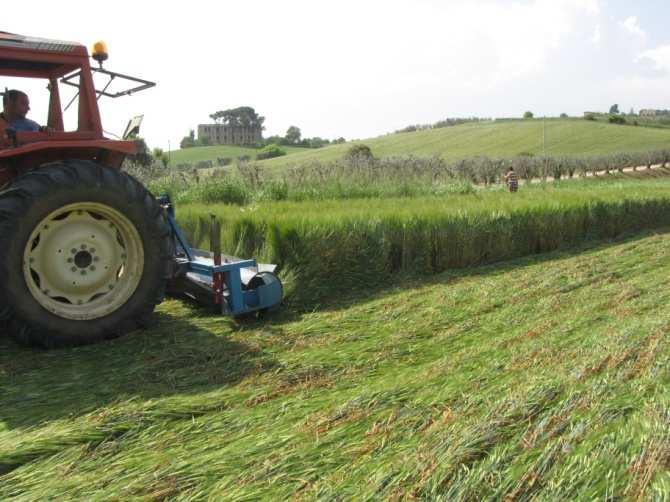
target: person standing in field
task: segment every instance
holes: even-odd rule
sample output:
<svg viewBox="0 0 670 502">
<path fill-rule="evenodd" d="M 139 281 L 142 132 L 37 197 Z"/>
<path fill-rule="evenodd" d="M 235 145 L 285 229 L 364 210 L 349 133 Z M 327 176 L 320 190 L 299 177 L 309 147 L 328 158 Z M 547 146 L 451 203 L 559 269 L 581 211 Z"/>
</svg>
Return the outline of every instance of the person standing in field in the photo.
<svg viewBox="0 0 670 502">
<path fill-rule="evenodd" d="M 504 176 L 504 181 L 507 183 L 510 193 L 518 192 L 518 179 L 517 175 L 512 166 L 510 166 L 507 173 Z"/>
</svg>

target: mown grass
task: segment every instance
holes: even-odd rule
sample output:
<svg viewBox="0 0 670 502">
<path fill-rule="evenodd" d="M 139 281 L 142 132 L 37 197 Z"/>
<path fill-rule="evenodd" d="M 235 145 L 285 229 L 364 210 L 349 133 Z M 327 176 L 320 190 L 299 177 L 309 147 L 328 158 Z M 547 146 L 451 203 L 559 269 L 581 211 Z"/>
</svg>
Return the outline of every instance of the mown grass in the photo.
<svg viewBox="0 0 670 502">
<path fill-rule="evenodd" d="M 632 239 L 469 270 L 453 271 L 425 280 L 400 281 L 385 292 L 363 283 L 316 312 L 299 314 L 289 308 L 266 320 L 236 324 L 174 300 L 161 305 L 154 328 L 98 346 L 47 352 L 24 349 L 0 338 L 0 500 L 202 500 L 366 499 L 487 500 L 667 500 L 670 495 L 670 344 L 670 288 L 670 234 L 646 234 Z"/>
<path fill-rule="evenodd" d="M 438 273 L 448 269 L 474 266 L 557 249 L 587 240 L 611 238 L 642 229 L 670 225 L 670 180 L 661 178 L 655 180 L 633 181 L 571 181 L 522 187 L 520 192 L 512 195 L 502 190 L 482 190 L 467 194 L 451 194 L 427 197 L 312 201 L 306 202 L 271 202 L 242 207 L 223 205 L 185 205 L 177 208 L 177 219 L 195 246 L 207 247 L 210 239 L 210 215 L 216 215 L 222 223 L 223 248 L 238 256 L 253 256 L 264 261 L 278 264 L 285 275 L 292 299 L 316 301 L 359 284 L 383 284 L 398 274 L 421 275 Z"/>
<path fill-rule="evenodd" d="M 511 157 L 524 153 L 539 155 L 543 153 L 543 119 L 532 119 L 520 121 L 482 122 L 407 133 L 390 134 L 363 140 L 377 157 L 406 155 L 425 156 L 438 156 L 446 160 L 454 160 L 485 155 L 489 157 Z M 600 155 L 621 152 L 647 151 L 667 148 L 670 141 L 670 130 L 641 127 L 630 127 L 580 119 L 558 119 L 545 121 L 546 154 L 551 155 Z M 263 167 L 279 169 L 314 161 L 326 162 L 336 160 L 344 156 L 350 147 L 349 143 L 299 152 L 290 156 L 262 161 Z"/>
</svg>

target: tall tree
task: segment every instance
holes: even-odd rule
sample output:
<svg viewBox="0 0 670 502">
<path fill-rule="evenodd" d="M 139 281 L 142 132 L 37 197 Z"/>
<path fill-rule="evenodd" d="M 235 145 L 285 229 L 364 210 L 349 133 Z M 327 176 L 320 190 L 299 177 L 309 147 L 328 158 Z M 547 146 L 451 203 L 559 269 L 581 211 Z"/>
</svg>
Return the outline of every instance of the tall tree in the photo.
<svg viewBox="0 0 670 502">
<path fill-rule="evenodd" d="M 285 137 L 287 144 L 295 144 L 299 142 L 301 138 L 301 130 L 296 126 L 290 126 L 287 131 Z"/>
<path fill-rule="evenodd" d="M 247 106 L 243 106 L 239 107 L 218 111 L 209 115 L 216 123 L 220 123 L 231 126 L 237 126 L 264 129 L 264 125 L 265 117 L 258 115 L 254 108 Z"/>
<path fill-rule="evenodd" d="M 609 113 L 612 114 L 619 114 L 619 108 L 618 104 L 613 104 L 610 108 Z"/>
</svg>

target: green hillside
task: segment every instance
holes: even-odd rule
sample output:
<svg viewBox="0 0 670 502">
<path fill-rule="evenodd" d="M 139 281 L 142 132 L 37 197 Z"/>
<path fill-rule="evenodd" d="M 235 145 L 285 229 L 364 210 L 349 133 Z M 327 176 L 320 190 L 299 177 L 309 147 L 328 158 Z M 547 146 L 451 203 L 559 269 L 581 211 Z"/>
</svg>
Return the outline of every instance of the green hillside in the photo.
<svg viewBox="0 0 670 502">
<path fill-rule="evenodd" d="M 513 156 L 524 153 L 542 154 L 543 120 L 535 119 L 476 123 L 407 133 L 391 134 L 360 141 L 370 146 L 376 156 L 408 155 L 425 156 L 437 155 L 450 160 L 482 155 L 493 156 Z M 670 129 L 613 125 L 600 121 L 588 121 L 581 119 L 552 119 L 545 122 L 546 151 L 550 154 L 581 155 L 600 154 L 624 151 L 656 150 L 670 147 Z M 171 166 L 226 157 L 235 159 L 246 154 L 253 160 L 259 149 L 224 145 L 188 148 L 171 152 Z M 262 161 L 266 167 L 282 167 L 315 160 L 324 161 L 336 160 L 345 154 L 351 143 L 347 143 L 316 149 L 293 147 L 282 147 L 288 152 L 288 156 Z"/>
<path fill-rule="evenodd" d="M 407 133 L 391 134 L 362 141 L 372 149 L 375 156 L 406 155 L 428 156 L 437 155 L 447 159 L 457 159 L 480 155 L 495 156 L 514 156 L 524 152 L 542 154 L 543 120 L 536 119 L 469 124 Z M 546 120 L 545 128 L 546 150 L 548 154 L 582 155 L 670 148 L 670 130 L 616 125 L 579 119 Z M 343 144 L 303 151 L 287 157 L 263 161 L 263 165 L 270 167 L 280 167 L 313 160 L 326 161 L 338 159 L 348 150 L 350 144 Z"/>
<path fill-rule="evenodd" d="M 582 500 L 668 500 L 670 489 L 668 466 L 670 390 L 669 234 L 647 234 L 624 242 L 445 274 L 381 292 L 370 281 L 321 311 L 301 313 L 286 310 L 266 321 L 236 323 L 173 300 L 160 305 L 157 324 L 149 330 L 100 345 L 54 351 L 25 350 L 0 337 L 0 500 L 437 500 Z"/>
<path fill-rule="evenodd" d="M 235 159 L 241 156 L 247 155 L 252 159 L 254 159 L 259 150 L 258 148 L 223 145 L 215 145 L 217 146 L 195 147 L 172 151 L 170 155 L 170 165 L 174 166 L 185 163 L 195 163 L 205 160 L 211 160 L 216 163 L 217 158 L 229 157 Z M 306 148 L 290 147 L 282 147 L 289 155 L 298 152 L 303 152 Z"/>
</svg>

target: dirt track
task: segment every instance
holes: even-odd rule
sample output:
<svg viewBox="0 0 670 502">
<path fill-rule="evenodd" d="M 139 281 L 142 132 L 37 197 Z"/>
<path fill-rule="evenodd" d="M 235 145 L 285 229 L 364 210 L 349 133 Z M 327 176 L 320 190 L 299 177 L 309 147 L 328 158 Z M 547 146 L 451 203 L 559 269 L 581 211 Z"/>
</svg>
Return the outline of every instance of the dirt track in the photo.
<svg viewBox="0 0 670 502">
<path fill-rule="evenodd" d="M 595 175 L 590 172 L 583 176 L 576 175 L 571 178 L 567 177 L 562 177 L 561 180 L 573 179 L 577 179 L 585 177 L 593 177 L 608 176 L 614 174 L 629 174 L 634 173 L 638 175 L 632 177 L 658 177 L 670 175 L 670 167 L 663 167 L 659 164 L 655 165 L 652 165 L 650 170 L 645 166 L 633 167 L 625 168 L 621 171 L 614 169 L 608 172 L 604 170 L 596 172 Z M 553 177 L 549 176 L 545 178 L 534 178 L 529 182 L 534 183 L 545 181 L 556 181 Z M 520 180 L 521 184 L 527 184 L 528 180 Z"/>
</svg>

